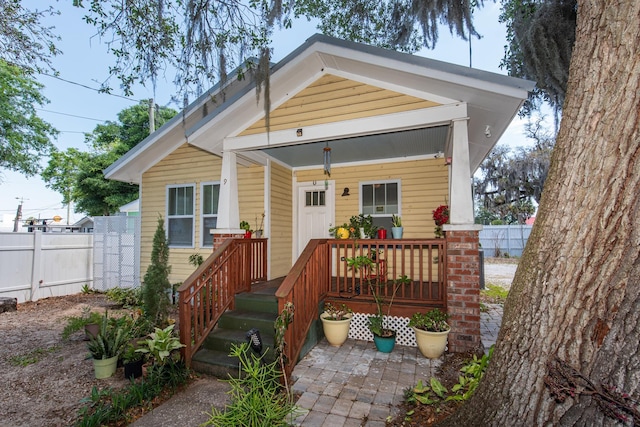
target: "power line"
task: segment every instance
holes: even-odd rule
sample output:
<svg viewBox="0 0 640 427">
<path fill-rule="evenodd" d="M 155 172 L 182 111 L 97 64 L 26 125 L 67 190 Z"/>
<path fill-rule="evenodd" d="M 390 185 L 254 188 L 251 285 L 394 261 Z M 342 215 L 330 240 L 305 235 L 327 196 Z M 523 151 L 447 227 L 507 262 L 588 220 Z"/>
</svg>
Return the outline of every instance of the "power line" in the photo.
<svg viewBox="0 0 640 427">
<path fill-rule="evenodd" d="M 91 118 L 72 114 L 59 112 L 50 110 L 37 108 L 38 111 L 41 111 L 56 114 L 72 117 L 101 122 L 106 122 L 107 120 Z"/>
<path fill-rule="evenodd" d="M 99 93 L 108 95 L 124 99 L 133 102 L 138 103 L 143 100 L 138 100 L 120 95 L 114 94 L 109 93 L 99 89 L 88 86 L 87 85 L 71 81 L 57 76 L 42 72 L 41 74 L 49 77 L 57 79 L 64 82 L 82 87 Z"/>
</svg>

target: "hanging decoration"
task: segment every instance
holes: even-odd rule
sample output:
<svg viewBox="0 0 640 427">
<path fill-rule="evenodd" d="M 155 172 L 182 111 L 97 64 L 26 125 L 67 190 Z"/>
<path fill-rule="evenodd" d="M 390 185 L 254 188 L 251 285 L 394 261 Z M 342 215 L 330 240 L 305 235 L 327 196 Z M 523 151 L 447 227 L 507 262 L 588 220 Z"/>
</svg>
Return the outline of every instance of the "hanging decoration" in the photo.
<svg viewBox="0 0 640 427">
<path fill-rule="evenodd" d="M 325 147 L 323 150 L 324 170 L 324 174 L 328 176 L 329 178 L 331 175 L 331 149 L 328 145 L 328 141 Z M 328 181 L 326 177 L 325 179 L 325 190 L 329 189 L 328 188 Z"/>
</svg>

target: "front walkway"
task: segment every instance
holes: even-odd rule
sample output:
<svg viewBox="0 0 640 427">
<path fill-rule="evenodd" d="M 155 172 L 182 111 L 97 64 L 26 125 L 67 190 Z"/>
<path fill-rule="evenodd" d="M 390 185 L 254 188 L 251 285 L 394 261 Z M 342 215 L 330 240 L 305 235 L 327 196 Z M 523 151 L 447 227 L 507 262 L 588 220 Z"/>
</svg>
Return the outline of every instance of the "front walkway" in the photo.
<svg viewBox="0 0 640 427">
<path fill-rule="evenodd" d="M 296 425 L 307 427 L 331 427 L 348 426 L 384 427 L 386 418 L 395 415 L 396 408 L 404 399 L 404 390 L 415 385 L 419 379 L 428 380 L 436 374 L 442 360 L 431 360 L 423 357 L 415 347 L 398 346 L 389 354 L 378 352 L 373 342 L 349 339 L 345 344 L 338 348 L 329 346 L 324 338 L 295 367 L 292 375 L 293 391 L 301 395 L 296 404 L 303 412 L 296 420 Z M 481 314 L 481 327 L 482 341 L 486 350 L 495 343 L 502 316 L 502 305 L 488 305 L 489 310 Z"/>
</svg>

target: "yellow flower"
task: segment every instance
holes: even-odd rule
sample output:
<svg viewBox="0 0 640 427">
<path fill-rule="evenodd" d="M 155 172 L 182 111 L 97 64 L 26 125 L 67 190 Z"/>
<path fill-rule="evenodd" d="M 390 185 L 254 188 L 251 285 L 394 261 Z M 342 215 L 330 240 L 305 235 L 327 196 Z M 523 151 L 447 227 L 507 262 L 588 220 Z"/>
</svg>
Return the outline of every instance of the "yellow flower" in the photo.
<svg viewBox="0 0 640 427">
<path fill-rule="evenodd" d="M 349 236 L 349 232 L 346 228 L 342 227 L 339 227 L 335 232 L 335 237 L 339 239 L 347 239 Z"/>
</svg>

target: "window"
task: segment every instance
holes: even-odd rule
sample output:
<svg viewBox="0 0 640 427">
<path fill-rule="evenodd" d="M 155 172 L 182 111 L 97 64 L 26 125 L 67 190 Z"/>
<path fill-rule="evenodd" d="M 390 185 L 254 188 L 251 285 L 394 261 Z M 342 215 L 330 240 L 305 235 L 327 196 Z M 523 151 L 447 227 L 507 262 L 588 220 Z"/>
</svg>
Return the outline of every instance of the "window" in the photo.
<svg viewBox="0 0 640 427">
<path fill-rule="evenodd" d="M 217 228 L 217 218 L 219 195 L 220 186 L 218 182 L 214 183 L 203 183 L 201 193 L 201 240 L 200 247 L 213 247 L 213 237 L 210 232 L 213 229 Z"/>
<path fill-rule="evenodd" d="M 194 225 L 194 185 L 188 185 L 184 186 L 167 186 L 167 229 L 169 246 L 178 247 L 193 247 Z"/>
<path fill-rule="evenodd" d="M 372 215 L 374 221 L 374 225 L 385 228 L 391 228 L 391 215 L 400 215 L 400 206 L 401 202 L 400 193 L 400 181 L 394 181 L 364 182 L 360 184 L 361 204 L 361 212 L 366 215 Z"/>
<path fill-rule="evenodd" d="M 325 191 L 307 191 L 305 195 L 306 199 L 305 202 L 305 207 L 318 206 L 325 206 Z"/>
</svg>

